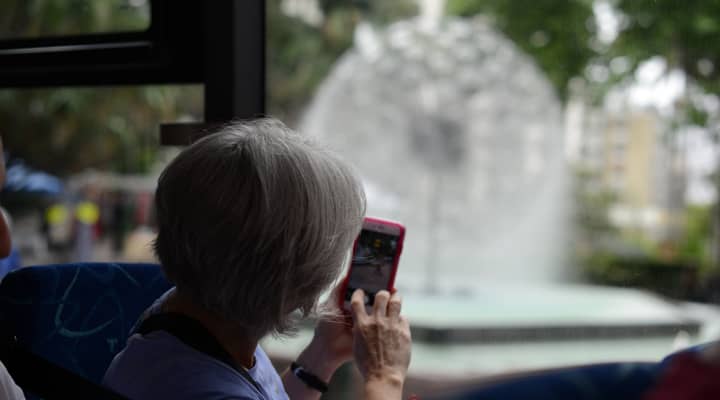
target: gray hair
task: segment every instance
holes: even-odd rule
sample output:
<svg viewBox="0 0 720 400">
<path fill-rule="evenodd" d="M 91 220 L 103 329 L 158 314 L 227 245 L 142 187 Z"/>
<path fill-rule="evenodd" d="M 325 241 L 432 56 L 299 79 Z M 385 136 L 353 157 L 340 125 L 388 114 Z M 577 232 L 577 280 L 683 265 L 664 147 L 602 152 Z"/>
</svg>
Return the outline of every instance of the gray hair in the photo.
<svg viewBox="0 0 720 400">
<path fill-rule="evenodd" d="M 316 309 L 318 298 L 337 278 L 354 239 L 359 232 L 365 211 L 365 195 L 360 181 L 351 168 L 330 152 L 273 119 L 260 119 L 255 121 L 232 123 L 188 147 L 171 162 L 160 176 L 155 198 L 158 228 L 154 249 L 169 280 L 175 284 L 179 293 L 192 299 L 204 308 L 240 325 L 257 339 L 269 333 L 291 333 L 295 326 L 294 312 L 307 316 Z"/>
</svg>

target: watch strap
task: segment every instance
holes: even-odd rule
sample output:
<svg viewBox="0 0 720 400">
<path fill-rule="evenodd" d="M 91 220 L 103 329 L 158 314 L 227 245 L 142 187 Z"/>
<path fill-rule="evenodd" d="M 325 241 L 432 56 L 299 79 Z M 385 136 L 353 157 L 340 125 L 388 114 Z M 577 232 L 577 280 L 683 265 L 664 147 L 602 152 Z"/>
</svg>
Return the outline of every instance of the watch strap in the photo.
<svg viewBox="0 0 720 400">
<path fill-rule="evenodd" d="M 328 388 L 328 384 L 318 377 L 305 369 L 300 365 L 296 362 L 293 362 L 290 368 L 292 373 L 301 381 L 307 386 L 320 392 L 323 393 L 327 392 Z"/>
</svg>

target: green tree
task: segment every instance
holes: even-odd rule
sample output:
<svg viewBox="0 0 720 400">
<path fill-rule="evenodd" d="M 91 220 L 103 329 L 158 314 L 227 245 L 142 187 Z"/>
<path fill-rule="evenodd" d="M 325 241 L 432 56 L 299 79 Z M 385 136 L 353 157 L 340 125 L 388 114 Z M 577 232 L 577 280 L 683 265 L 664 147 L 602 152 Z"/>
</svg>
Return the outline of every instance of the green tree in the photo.
<svg viewBox="0 0 720 400">
<path fill-rule="evenodd" d="M 554 85 L 558 96 L 564 100 L 567 96 L 568 82 L 575 77 L 582 76 L 587 63 L 597 55 L 591 46 L 595 33 L 595 28 L 591 0 L 536 0 L 531 2 L 512 0 L 450 0 L 447 4 L 447 14 L 465 17 L 472 17 L 478 15 L 487 16 L 494 26 L 506 35 L 535 60 Z"/>
<path fill-rule="evenodd" d="M 720 93 L 720 19 L 720 2 L 701 0 L 619 0 L 612 2 L 621 13 L 622 29 L 616 40 L 612 43 L 611 54 L 625 56 L 631 64 L 629 71 L 635 70 L 640 63 L 654 56 L 662 56 L 667 61 L 670 68 L 679 68 L 695 83 L 711 93 Z"/>
<path fill-rule="evenodd" d="M 143 2 L 131 2 L 127 0 L 4 0 L 0 5 L 0 38 L 29 37 L 86 34 L 90 33 L 143 30 L 149 27 L 150 19 L 149 1 Z"/>
<path fill-rule="evenodd" d="M 158 124 L 163 121 L 173 121 L 186 115 L 196 118 L 201 117 L 202 91 L 200 87 L 167 86 L 140 86 L 136 87 L 36 89 L 0 89 L 0 132 L 3 136 L 5 147 L 12 155 L 24 158 L 33 166 L 61 175 L 77 172 L 88 168 L 107 169 L 125 173 L 138 173 L 147 171 L 153 163 L 158 147 Z M 0 38 L 27 37 L 64 34 L 68 35 L 95 32 L 145 29 L 149 22 L 147 6 L 134 6 L 127 0 L 4 0 L 0 9 Z"/>
<path fill-rule="evenodd" d="M 81 171 L 88 168 L 108 169 L 124 173 L 144 173 L 152 166 L 158 146 L 158 122 L 177 120 L 180 109 L 190 115 L 200 115 L 202 90 L 198 87 L 164 86 L 146 86 L 140 87 L 0 90 L 0 119 L 3 123 L 0 129 L 6 148 L 12 155 L 27 159 L 34 166 L 61 175 Z"/>
<path fill-rule="evenodd" d="M 712 264 L 710 248 L 711 243 L 710 240 L 712 233 L 712 211 L 711 207 L 705 206 L 690 206 L 686 211 L 686 225 L 684 238 L 680 244 L 680 257 L 687 262 L 697 266 L 702 271 L 707 271 Z"/>
<path fill-rule="evenodd" d="M 609 49 L 606 58 L 622 56 L 629 61 L 630 67 L 627 74 L 632 74 L 644 60 L 659 56 L 666 60 L 668 70 L 681 70 L 687 81 L 687 90 L 676 105 L 675 126 L 696 125 L 706 128 L 716 139 L 720 139 L 720 116 L 717 111 L 704 106 L 699 99 L 709 95 L 717 100 L 720 93 L 720 1 L 692 0 L 679 1 L 667 0 L 613 0 L 612 3 L 620 13 L 622 20 L 621 31 Z M 713 212 L 691 209 L 688 214 L 687 237 L 682 249 L 685 255 L 699 259 L 701 265 L 708 262 L 699 246 L 714 237 L 714 246 L 718 246 L 720 235 L 717 231 L 713 232 L 712 226 L 720 226 L 720 208 L 716 204 Z M 715 267 L 719 268 L 720 260 L 715 260 Z M 716 187 L 720 187 L 720 183 L 715 180 Z"/>
<path fill-rule="evenodd" d="M 319 26 L 308 25 L 299 19 L 284 14 L 280 8 L 280 0 L 268 0 L 267 5 L 268 25 L 267 40 L 268 96 L 270 113 L 292 123 L 296 119 L 321 82 L 326 78 L 335 62 L 352 46 L 354 29 L 359 22 L 364 21 L 380 25 L 416 14 L 417 8 L 414 0 L 321 0 L 319 4 L 324 17 Z"/>
</svg>

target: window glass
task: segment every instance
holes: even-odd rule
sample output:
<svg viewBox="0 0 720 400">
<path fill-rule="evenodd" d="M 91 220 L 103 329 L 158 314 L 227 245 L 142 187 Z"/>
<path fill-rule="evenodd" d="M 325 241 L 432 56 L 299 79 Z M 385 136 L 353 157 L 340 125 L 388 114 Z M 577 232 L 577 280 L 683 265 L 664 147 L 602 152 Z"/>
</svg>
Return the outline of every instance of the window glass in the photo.
<svg viewBox="0 0 720 400">
<path fill-rule="evenodd" d="M 147 29 L 150 25 L 150 0 L 3 0 L 0 4 L 0 39 L 29 38 L 98 33 L 140 31 Z"/>
<path fill-rule="evenodd" d="M 154 236 L 153 196 L 158 174 L 177 150 L 158 145 L 160 122 L 202 121 L 202 86 L 160 86 L 0 90 L 0 129 L 6 162 L 6 183 L 0 195 L 0 203 L 12 220 L 12 233 L 15 255 L 20 259 L 2 263 L 4 270 L 23 266 L 72 261 L 154 261 L 149 244 Z"/>
<path fill-rule="evenodd" d="M 404 311 L 416 329 L 411 377 L 477 378 L 491 373 L 617 360 L 658 360 L 674 349 L 713 338 L 720 271 L 718 267 L 716 197 L 718 93 L 715 50 L 697 47 L 720 35 L 718 20 L 699 3 L 678 8 L 673 1 L 537 1 L 530 8 L 522 2 L 496 0 L 350 1 L 276 0 L 268 2 L 268 64 L 270 112 L 335 149 L 357 168 L 365 184 L 369 215 L 401 221 L 408 229 L 396 285 L 405 295 Z M 269 341 L 268 349 L 290 355 L 294 343 Z M 683 38 L 670 35 L 682 28 Z"/>
</svg>

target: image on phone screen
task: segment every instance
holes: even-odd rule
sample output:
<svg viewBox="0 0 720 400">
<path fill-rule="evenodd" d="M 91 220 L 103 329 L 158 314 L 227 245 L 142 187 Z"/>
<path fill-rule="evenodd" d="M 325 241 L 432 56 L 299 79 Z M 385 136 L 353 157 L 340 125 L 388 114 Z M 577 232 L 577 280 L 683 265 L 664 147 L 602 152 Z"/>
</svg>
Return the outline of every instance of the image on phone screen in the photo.
<svg viewBox="0 0 720 400">
<path fill-rule="evenodd" d="M 348 304 L 355 289 L 363 289 L 366 295 L 365 306 L 373 305 L 375 294 L 381 290 L 387 290 L 393 273 L 393 264 L 397 249 L 398 241 L 398 236 L 367 230 L 363 230 L 357 242 L 356 248 L 351 263 L 351 268 L 345 300 Z"/>
</svg>

